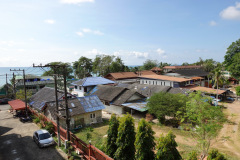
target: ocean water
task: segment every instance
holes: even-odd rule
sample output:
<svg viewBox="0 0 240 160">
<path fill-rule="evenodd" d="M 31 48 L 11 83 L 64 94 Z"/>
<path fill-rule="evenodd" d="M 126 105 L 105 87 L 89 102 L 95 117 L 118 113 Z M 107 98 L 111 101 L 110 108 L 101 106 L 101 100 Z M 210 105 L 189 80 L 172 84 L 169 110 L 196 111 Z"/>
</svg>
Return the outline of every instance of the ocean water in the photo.
<svg viewBox="0 0 240 160">
<path fill-rule="evenodd" d="M 30 67 L 0 67 L 0 87 L 5 84 L 6 84 L 6 73 L 7 75 L 7 79 L 8 83 L 10 83 L 10 79 L 11 80 L 13 76 L 13 72 L 14 72 L 15 75 L 23 75 L 23 72 L 22 71 L 10 71 L 10 69 L 15 70 L 13 69 L 18 70 L 20 69 L 21 70 L 25 69 L 23 70 L 25 70 L 25 74 L 33 74 L 39 76 L 40 76 L 47 70 L 49 70 L 49 68 Z M 140 65 L 129 65 L 131 66 L 127 66 L 130 67 L 137 67 Z"/>
<path fill-rule="evenodd" d="M 7 79 L 8 83 L 10 83 L 10 79 L 11 80 L 13 76 L 13 72 L 14 72 L 15 75 L 23 75 L 23 71 L 14 71 L 10 71 L 10 69 L 15 70 L 13 69 L 20 70 L 18 69 L 23 70 L 23 69 L 25 70 L 25 74 L 32 74 L 40 76 L 46 71 L 44 70 L 48 70 L 48 68 L 40 69 L 42 68 L 32 67 L 0 67 L 0 86 L 1 86 L 5 84 L 6 84 L 6 73 L 7 75 Z"/>
</svg>

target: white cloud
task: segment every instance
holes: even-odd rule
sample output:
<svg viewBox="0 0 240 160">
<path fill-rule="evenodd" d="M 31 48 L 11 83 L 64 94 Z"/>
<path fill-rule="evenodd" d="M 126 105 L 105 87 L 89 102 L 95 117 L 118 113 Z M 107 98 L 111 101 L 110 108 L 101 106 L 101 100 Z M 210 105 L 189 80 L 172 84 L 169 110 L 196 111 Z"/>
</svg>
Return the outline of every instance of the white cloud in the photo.
<svg viewBox="0 0 240 160">
<path fill-rule="evenodd" d="M 240 2 L 236 2 L 235 6 L 230 6 L 225 9 L 224 10 L 220 12 L 220 16 L 224 19 L 235 20 L 240 20 Z"/>
<path fill-rule="evenodd" d="M 92 34 L 99 35 L 104 35 L 104 33 L 97 30 L 92 32 L 94 33 Z"/>
<path fill-rule="evenodd" d="M 160 57 L 161 55 L 161 58 L 167 58 L 167 56 L 165 50 L 164 50 L 160 48 L 159 48 L 155 51 L 157 52 Z"/>
<path fill-rule="evenodd" d="M 95 0 L 60 0 L 61 3 L 68 4 L 76 4 L 88 2 L 95 2 Z"/>
<path fill-rule="evenodd" d="M 81 30 L 85 33 L 89 33 L 93 31 L 92 30 L 88 28 L 85 28 Z"/>
<path fill-rule="evenodd" d="M 84 33 L 88 33 L 98 35 L 104 35 L 104 33 L 98 30 L 94 30 L 87 28 L 83 28 L 82 31 Z"/>
<path fill-rule="evenodd" d="M 209 51 L 205 49 L 204 49 L 196 49 L 195 51 L 198 53 L 205 53 Z"/>
<path fill-rule="evenodd" d="M 83 37 L 83 33 L 81 32 L 76 32 L 76 33 L 78 36 Z"/>
<path fill-rule="evenodd" d="M 218 24 L 214 21 L 210 21 L 209 24 L 211 26 L 216 26 Z"/>
<path fill-rule="evenodd" d="M 163 49 L 159 48 L 155 51 L 160 55 L 164 55 L 165 53 L 165 51 Z"/>
<path fill-rule="evenodd" d="M 145 52 L 132 51 L 131 54 L 132 55 L 133 55 L 137 58 L 147 58 L 149 55 L 149 53 Z"/>
<path fill-rule="evenodd" d="M 56 21 L 52 19 L 47 19 L 43 22 L 50 24 L 55 24 Z"/>
</svg>

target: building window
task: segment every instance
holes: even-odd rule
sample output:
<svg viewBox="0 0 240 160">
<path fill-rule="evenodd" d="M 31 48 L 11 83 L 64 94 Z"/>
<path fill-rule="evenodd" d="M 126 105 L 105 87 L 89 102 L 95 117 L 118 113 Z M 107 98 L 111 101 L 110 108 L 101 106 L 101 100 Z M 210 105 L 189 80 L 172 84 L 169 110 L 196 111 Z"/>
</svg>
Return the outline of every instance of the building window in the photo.
<svg viewBox="0 0 240 160">
<path fill-rule="evenodd" d="M 164 85 L 165 87 L 165 83 L 164 81 Z"/>
<path fill-rule="evenodd" d="M 77 86 L 75 86 L 75 89 L 77 89 Z"/>
<path fill-rule="evenodd" d="M 147 85 L 147 80 L 146 83 Z"/>
<path fill-rule="evenodd" d="M 91 113 L 90 116 L 91 119 L 96 118 L 95 113 Z"/>
<path fill-rule="evenodd" d="M 81 86 L 79 86 L 79 90 L 81 90 Z"/>
<path fill-rule="evenodd" d="M 154 82 L 153 80 L 153 84 L 154 86 Z"/>
<path fill-rule="evenodd" d="M 161 84 L 162 86 L 162 81 Z"/>
</svg>

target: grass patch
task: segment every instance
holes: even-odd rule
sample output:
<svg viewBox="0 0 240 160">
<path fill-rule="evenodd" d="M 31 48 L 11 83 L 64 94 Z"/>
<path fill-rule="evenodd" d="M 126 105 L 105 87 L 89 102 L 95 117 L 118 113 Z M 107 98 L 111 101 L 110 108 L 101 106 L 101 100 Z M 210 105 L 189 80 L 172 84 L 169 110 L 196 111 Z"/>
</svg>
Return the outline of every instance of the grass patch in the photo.
<svg viewBox="0 0 240 160">
<path fill-rule="evenodd" d="M 87 143 L 89 143 L 90 140 L 92 144 L 101 150 L 105 149 L 104 148 L 104 145 L 108 128 L 108 120 L 103 120 L 103 122 L 101 123 L 96 124 L 89 126 L 91 127 L 86 127 L 81 129 L 76 132 L 75 133 L 76 136 L 82 140 Z"/>
</svg>

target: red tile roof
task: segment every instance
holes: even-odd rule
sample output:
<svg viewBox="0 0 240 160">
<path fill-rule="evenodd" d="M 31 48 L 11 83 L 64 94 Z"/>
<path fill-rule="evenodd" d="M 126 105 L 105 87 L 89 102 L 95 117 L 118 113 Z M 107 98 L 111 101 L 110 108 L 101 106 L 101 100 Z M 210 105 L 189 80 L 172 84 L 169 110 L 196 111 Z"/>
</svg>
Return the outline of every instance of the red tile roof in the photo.
<svg viewBox="0 0 240 160">
<path fill-rule="evenodd" d="M 201 68 L 201 66 L 192 66 L 188 65 L 190 66 L 166 66 L 162 68 L 165 69 L 185 69 L 188 68 L 186 69 L 197 68 Z"/>
<path fill-rule="evenodd" d="M 133 78 L 137 78 L 138 77 L 137 74 L 136 74 L 133 72 L 118 72 L 114 73 L 110 73 L 104 77 L 106 78 L 110 76 L 111 76 L 115 79 L 117 80 L 118 79 L 124 79 Z"/>
<path fill-rule="evenodd" d="M 153 71 L 161 71 L 163 70 L 157 67 L 154 67 L 150 70 Z"/>
<path fill-rule="evenodd" d="M 141 78 L 156 79 L 164 80 L 169 81 L 181 82 L 190 81 L 191 79 L 182 78 L 176 77 L 167 76 L 163 75 L 146 75 L 144 76 L 140 76 Z"/>
<path fill-rule="evenodd" d="M 22 101 L 22 100 L 16 99 L 18 100 L 13 100 L 8 102 L 9 105 L 15 110 L 24 110 L 25 108 L 25 102 Z"/>
</svg>

